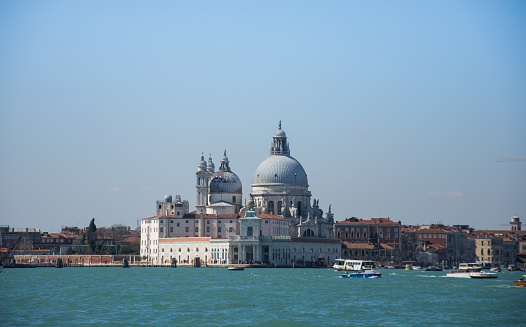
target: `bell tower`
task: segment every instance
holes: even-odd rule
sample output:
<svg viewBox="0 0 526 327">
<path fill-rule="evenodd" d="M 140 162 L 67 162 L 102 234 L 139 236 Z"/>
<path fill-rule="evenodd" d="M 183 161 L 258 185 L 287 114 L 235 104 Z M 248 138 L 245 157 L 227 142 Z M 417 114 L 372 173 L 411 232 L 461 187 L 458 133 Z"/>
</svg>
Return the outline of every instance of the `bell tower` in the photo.
<svg viewBox="0 0 526 327">
<path fill-rule="evenodd" d="M 205 213 L 206 206 L 208 203 L 208 185 L 210 178 L 214 172 L 214 165 L 210 156 L 208 164 L 204 159 L 203 154 L 198 164 L 198 169 L 196 173 L 196 208 L 199 213 Z"/>
</svg>

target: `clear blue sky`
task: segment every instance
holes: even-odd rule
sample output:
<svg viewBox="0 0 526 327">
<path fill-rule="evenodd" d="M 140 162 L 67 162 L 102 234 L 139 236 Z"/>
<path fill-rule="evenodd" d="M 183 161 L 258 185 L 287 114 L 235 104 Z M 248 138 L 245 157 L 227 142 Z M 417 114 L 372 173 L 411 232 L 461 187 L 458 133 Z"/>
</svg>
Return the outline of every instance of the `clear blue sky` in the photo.
<svg viewBox="0 0 526 327">
<path fill-rule="evenodd" d="M 280 119 L 288 136 L 292 154 L 307 170 L 311 192 L 325 212 L 331 203 L 336 219 L 386 217 L 408 224 L 468 224 L 479 229 L 508 229 L 508 222 L 516 213 L 526 224 L 526 163 L 497 163 L 498 157 L 526 157 L 526 1 L 469 1 L 204 1 L 194 2 L 172 1 L 0 1 L 0 225 L 40 228 L 52 232 L 64 225 L 86 227 L 94 217 L 98 227 L 122 223 L 136 228 L 137 218 L 155 215 L 155 201 L 167 194 L 179 194 L 195 207 L 195 174 L 201 154 L 211 154 L 217 166 L 226 148 L 232 170 L 241 178 L 246 198 L 257 165 L 268 156 L 272 138 Z"/>
</svg>

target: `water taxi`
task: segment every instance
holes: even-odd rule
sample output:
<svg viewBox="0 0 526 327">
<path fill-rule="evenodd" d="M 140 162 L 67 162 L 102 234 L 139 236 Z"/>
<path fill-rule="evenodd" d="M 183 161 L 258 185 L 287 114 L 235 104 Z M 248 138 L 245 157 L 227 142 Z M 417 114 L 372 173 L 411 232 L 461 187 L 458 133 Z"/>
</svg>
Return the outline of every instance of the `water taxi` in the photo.
<svg viewBox="0 0 526 327">
<path fill-rule="evenodd" d="M 517 286 L 519 286 L 526 287 L 526 275 L 523 275 L 519 280 L 515 281 L 514 280 L 514 285 Z"/>
<path fill-rule="evenodd" d="M 345 260 L 343 265 L 343 269 L 341 268 L 337 270 L 343 270 L 347 272 L 341 276 L 344 278 L 377 278 L 382 277 L 381 273 L 377 270 L 376 271 L 376 266 L 374 261 L 364 260 Z"/>
<path fill-rule="evenodd" d="M 486 278 L 496 278 L 498 277 L 497 273 L 491 272 L 486 272 L 482 271 L 482 267 L 475 263 L 460 263 L 458 270 L 453 270 L 446 274 L 447 277 L 470 278 L 475 278 L 479 279 Z"/>
<path fill-rule="evenodd" d="M 227 268 L 228 270 L 233 271 L 239 271 L 244 270 L 244 267 L 236 266 L 231 266 Z"/>
</svg>

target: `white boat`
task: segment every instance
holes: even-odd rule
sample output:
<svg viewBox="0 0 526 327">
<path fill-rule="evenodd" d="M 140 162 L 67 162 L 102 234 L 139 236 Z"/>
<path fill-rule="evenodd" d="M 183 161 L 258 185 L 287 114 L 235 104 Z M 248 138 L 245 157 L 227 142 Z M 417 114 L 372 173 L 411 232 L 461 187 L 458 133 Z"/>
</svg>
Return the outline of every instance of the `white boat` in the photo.
<svg viewBox="0 0 526 327">
<path fill-rule="evenodd" d="M 380 272 L 376 270 L 365 270 L 365 271 L 353 273 L 347 273 L 342 275 L 343 278 L 378 278 L 382 277 L 382 276 Z"/>
<path fill-rule="evenodd" d="M 468 278 L 498 278 L 497 274 L 492 272 L 483 272 L 481 266 L 475 263 L 461 263 L 458 270 L 453 270 L 446 274 L 447 277 Z"/>
<path fill-rule="evenodd" d="M 335 259 L 335 264 L 334 262 L 333 268 L 338 271 L 343 271 L 345 267 L 345 259 Z"/>
<path fill-rule="evenodd" d="M 235 266 L 231 266 L 227 268 L 229 269 L 227 270 L 232 270 L 232 271 L 236 270 L 234 271 L 240 270 L 244 270 L 244 267 Z"/>
<path fill-rule="evenodd" d="M 341 276 L 344 278 L 377 278 L 382 277 L 381 273 L 377 270 L 374 261 L 364 260 L 345 260 L 343 267 L 343 269 L 339 269 L 347 272 Z"/>
<path fill-rule="evenodd" d="M 470 278 L 474 278 L 478 279 L 485 278 L 496 278 L 498 277 L 497 273 L 493 272 L 490 272 L 481 271 L 477 272 L 472 272 L 470 276 Z"/>
</svg>

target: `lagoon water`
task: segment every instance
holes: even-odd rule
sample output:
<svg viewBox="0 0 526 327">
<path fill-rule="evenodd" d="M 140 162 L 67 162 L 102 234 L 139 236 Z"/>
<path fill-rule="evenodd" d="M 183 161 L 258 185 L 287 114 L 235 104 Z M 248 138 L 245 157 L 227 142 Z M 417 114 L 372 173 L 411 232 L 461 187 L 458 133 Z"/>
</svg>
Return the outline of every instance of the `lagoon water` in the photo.
<svg viewBox="0 0 526 327">
<path fill-rule="evenodd" d="M 498 279 L 480 280 L 445 277 L 446 272 L 429 272 L 382 269 L 383 279 L 346 279 L 332 269 L 246 269 L 242 271 L 229 271 L 225 268 L 63 268 L 5 269 L 0 275 L 0 326 L 79 326 L 96 324 L 103 326 L 147 326 L 151 325 L 184 326 L 427 326 L 526 326 L 526 288 L 514 287 L 512 282 L 521 276 L 522 272 L 501 272 Z"/>
</svg>

